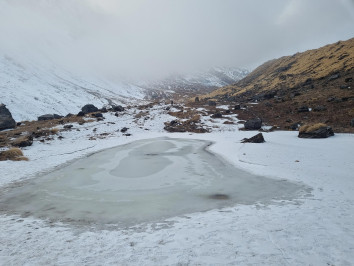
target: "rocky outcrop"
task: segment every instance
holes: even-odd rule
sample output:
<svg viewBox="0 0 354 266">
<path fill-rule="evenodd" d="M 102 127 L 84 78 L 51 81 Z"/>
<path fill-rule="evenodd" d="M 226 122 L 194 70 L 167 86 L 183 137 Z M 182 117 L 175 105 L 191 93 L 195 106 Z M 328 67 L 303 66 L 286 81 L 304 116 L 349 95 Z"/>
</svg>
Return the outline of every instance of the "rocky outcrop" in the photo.
<svg viewBox="0 0 354 266">
<path fill-rule="evenodd" d="M 253 119 L 246 121 L 246 123 L 244 125 L 245 129 L 248 130 L 259 130 L 261 128 L 262 124 L 262 119 L 258 118 L 254 119 Z"/>
<path fill-rule="evenodd" d="M 0 104 L 0 131 L 2 130 L 15 128 L 16 127 L 16 123 L 12 116 L 10 112 L 6 107 L 4 104 Z"/>
<path fill-rule="evenodd" d="M 245 138 L 240 142 L 245 143 L 261 143 L 265 142 L 265 140 L 262 133 L 260 133 L 250 138 Z"/>
<path fill-rule="evenodd" d="M 319 124 L 309 125 L 305 125 L 300 128 L 298 137 L 301 138 L 327 138 L 331 136 L 334 136 L 334 133 L 331 127 L 321 123 L 317 123 Z"/>
</svg>

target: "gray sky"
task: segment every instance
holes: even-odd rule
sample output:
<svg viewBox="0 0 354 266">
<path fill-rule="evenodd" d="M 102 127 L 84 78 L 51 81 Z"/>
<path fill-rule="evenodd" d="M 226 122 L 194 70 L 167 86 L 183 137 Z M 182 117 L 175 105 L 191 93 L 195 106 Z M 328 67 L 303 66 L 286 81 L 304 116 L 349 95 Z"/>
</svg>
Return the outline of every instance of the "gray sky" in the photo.
<svg viewBox="0 0 354 266">
<path fill-rule="evenodd" d="M 187 72 L 197 68 L 207 68 L 213 66 L 237 66 L 251 68 L 255 67 L 266 60 L 322 46 L 326 44 L 354 37 L 354 0 L 184 0 L 0 0 L 0 53 L 37 60 L 45 61 L 49 59 L 72 70 L 89 71 L 112 77 L 118 76 L 149 77 L 161 76 L 174 72 Z"/>
</svg>

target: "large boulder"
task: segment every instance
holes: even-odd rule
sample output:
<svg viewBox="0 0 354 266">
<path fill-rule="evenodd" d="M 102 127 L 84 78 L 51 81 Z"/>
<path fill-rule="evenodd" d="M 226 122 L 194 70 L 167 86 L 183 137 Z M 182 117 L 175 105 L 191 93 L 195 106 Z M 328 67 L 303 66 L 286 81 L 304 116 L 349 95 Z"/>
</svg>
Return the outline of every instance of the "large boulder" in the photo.
<svg viewBox="0 0 354 266">
<path fill-rule="evenodd" d="M 99 110 L 97 107 L 92 104 L 88 104 L 84 106 L 83 106 L 81 110 L 82 113 L 86 114 L 96 112 Z"/>
<path fill-rule="evenodd" d="M 316 123 L 318 124 L 309 125 L 305 125 L 300 128 L 298 137 L 301 138 L 327 138 L 331 136 L 334 136 L 334 133 L 331 127 L 321 123 Z"/>
<path fill-rule="evenodd" d="M 10 112 L 6 107 L 4 104 L 0 104 L 0 130 L 2 130 L 14 128 L 16 127 L 16 123 L 12 116 Z"/>
<path fill-rule="evenodd" d="M 246 123 L 244 125 L 245 129 L 248 130 L 259 130 L 261 128 L 262 124 L 262 119 L 258 118 L 254 119 L 253 119 L 246 121 Z"/>
</svg>

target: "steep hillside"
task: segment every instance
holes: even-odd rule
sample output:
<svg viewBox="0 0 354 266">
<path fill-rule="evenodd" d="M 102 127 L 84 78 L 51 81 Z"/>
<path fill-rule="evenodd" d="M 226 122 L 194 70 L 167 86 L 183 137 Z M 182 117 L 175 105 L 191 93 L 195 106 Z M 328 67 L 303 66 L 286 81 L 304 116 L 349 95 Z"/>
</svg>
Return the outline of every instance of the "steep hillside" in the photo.
<svg viewBox="0 0 354 266">
<path fill-rule="evenodd" d="M 346 41 L 342 41 L 319 48 L 290 56 L 286 56 L 269 61 L 257 68 L 246 77 L 235 84 L 218 89 L 201 98 L 206 99 L 214 99 L 221 102 L 242 103 L 257 102 L 258 104 L 240 111 L 240 118 L 246 118 L 252 116 L 260 116 L 268 123 L 285 129 L 294 128 L 294 124 L 302 124 L 310 122 L 325 122 L 330 124 L 338 130 L 344 132 L 352 132 L 354 128 L 350 127 L 350 122 L 354 115 L 354 38 Z M 308 113 L 305 107 L 309 108 Z"/>
<path fill-rule="evenodd" d="M 0 57 L 0 103 L 5 103 L 13 115 L 16 121 L 36 119 L 37 116 L 49 113 L 56 113 L 61 115 L 65 115 L 70 112 L 78 112 L 84 104 L 91 103 L 101 107 L 110 103 L 119 103 L 130 102 L 134 99 L 143 99 L 145 94 L 143 89 L 133 85 L 122 83 L 114 83 L 90 77 L 81 77 L 60 69 L 53 67 L 43 66 L 24 61 L 20 62 L 14 60 L 8 57 Z"/>
</svg>

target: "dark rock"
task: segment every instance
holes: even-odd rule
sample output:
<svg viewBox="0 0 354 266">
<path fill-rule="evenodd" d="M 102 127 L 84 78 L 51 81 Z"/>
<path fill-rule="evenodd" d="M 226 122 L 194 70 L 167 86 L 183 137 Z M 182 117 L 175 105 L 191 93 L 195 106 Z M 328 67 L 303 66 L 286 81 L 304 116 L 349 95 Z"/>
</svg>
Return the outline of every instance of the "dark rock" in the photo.
<svg viewBox="0 0 354 266">
<path fill-rule="evenodd" d="M 238 104 L 234 106 L 234 110 L 240 110 L 241 109 L 241 105 L 239 104 Z"/>
<path fill-rule="evenodd" d="M 6 107 L 6 105 L 2 104 L 0 104 L 0 131 L 2 130 L 15 128 L 16 127 L 16 123 L 12 116 L 12 115 L 10 112 Z"/>
<path fill-rule="evenodd" d="M 208 105 L 211 106 L 216 106 L 217 105 L 215 101 L 208 101 Z"/>
<path fill-rule="evenodd" d="M 301 127 L 300 129 L 298 137 L 301 138 L 327 138 L 331 136 L 334 136 L 334 133 L 331 127 L 327 126 L 324 126 L 320 127 L 311 131 L 301 131 Z"/>
<path fill-rule="evenodd" d="M 299 129 L 300 124 L 299 123 L 295 123 L 289 126 L 291 127 L 288 127 L 292 130 L 294 130 L 294 131 Z"/>
<path fill-rule="evenodd" d="M 42 121 L 51 120 L 55 119 L 53 114 L 46 114 L 38 117 L 38 121 Z"/>
<path fill-rule="evenodd" d="M 96 113 L 91 115 L 94 117 L 99 118 L 101 117 L 102 119 L 103 115 L 102 113 Z"/>
<path fill-rule="evenodd" d="M 317 106 L 312 110 L 315 112 L 320 112 L 325 111 L 328 109 L 324 106 Z"/>
<path fill-rule="evenodd" d="M 106 113 L 108 112 L 107 108 L 103 107 L 104 108 L 99 109 L 99 112 Z"/>
<path fill-rule="evenodd" d="M 120 115 L 116 112 L 115 115 L 117 117 Z"/>
<path fill-rule="evenodd" d="M 57 114 L 53 114 L 54 119 L 60 119 L 64 117 L 62 116 Z"/>
<path fill-rule="evenodd" d="M 92 104 L 88 104 L 84 106 L 81 109 L 81 111 L 85 114 L 96 112 L 98 111 L 98 108 Z"/>
<path fill-rule="evenodd" d="M 199 102 L 200 101 L 199 97 L 195 97 L 195 102 Z"/>
<path fill-rule="evenodd" d="M 263 98 L 266 99 L 270 99 L 274 98 L 277 93 L 276 91 L 271 91 L 271 92 L 264 94 Z"/>
<path fill-rule="evenodd" d="M 309 108 L 307 106 L 303 106 L 297 109 L 298 114 L 299 113 L 305 112 L 309 112 Z"/>
<path fill-rule="evenodd" d="M 227 114 L 230 114 L 232 112 L 229 110 L 225 110 L 226 115 Z"/>
<path fill-rule="evenodd" d="M 350 123 L 351 127 L 354 127 L 354 118 L 353 118 Z"/>
<path fill-rule="evenodd" d="M 122 134 L 125 136 L 131 136 L 133 134 L 125 133 L 127 134 Z"/>
<path fill-rule="evenodd" d="M 340 89 L 349 89 L 351 88 L 347 85 L 342 85 L 341 84 Z"/>
<path fill-rule="evenodd" d="M 123 133 L 127 132 L 129 128 L 123 127 L 120 131 Z"/>
<path fill-rule="evenodd" d="M 259 130 L 261 128 L 262 124 L 262 119 L 258 118 L 254 119 L 253 119 L 246 121 L 246 123 L 244 125 L 245 129 L 248 130 Z"/>
<path fill-rule="evenodd" d="M 125 110 L 123 106 L 119 105 L 115 106 L 112 106 L 112 109 L 117 112 L 123 112 Z"/>
<path fill-rule="evenodd" d="M 22 124 L 22 122 L 18 122 L 17 121 L 16 126 L 21 126 Z"/>
<path fill-rule="evenodd" d="M 218 112 L 214 114 L 210 117 L 213 118 L 222 118 L 222 114 L 219 112 Z"/>
<path fill-rule="evenodd" d="M 98 116 L 97 121 L 103 121 L 104 119 L 104 117 L 99 117 Z"/>
<path fill-rule="evenodd" d="M 354 81 L 353 80 L 353 78 L 349 77 L 351 78 L 346 78 L 345 81 L 346 83 Z"/>
<path fill-rule="evenodd" d="M 66 129 L 70 129 L 74 126 L 70 124 L 66 125 L 62 128 Z"/>
<path fill-rule="evenodd" d="M 168 111 L 170 110 L 170 106 L 169 106 L 164 109 Z"/>
<path fill-rule="evenodd" d="M 334 97 L 329 97 L 327 100 L 327 102 L 332 102 L 336 100 L 336 98 Z"/>
<path fill-rule="evenodd" d="M 264 138 L 262 133 L 260 133 L 250 138 L 245 138 L 240 142 L 245 143 L 261 143 L 265 142 Z"/>
<path fill-rule="evenodd" d="M 338 73 L 335 74 L 330 76 L 327 81 L 330 81 L 335 80 L 339 78 L 340 78 L 340 74 Z"/>
<path fill-rule="evenodd" d="M 71 113 L 68 114 L 64 117 L 69 118 L 75 116 Z"/>
<path fill-rule="evenodd" d="M 263 104 L 267 107 L 272 107 L 274 105 L 270 104 L 272 103 L 266 102 Z"/>
<path fill-rule="evenodd" d="M 76 115 L 79 117 L 85 116 L 85 113 L 81 111 Z"/>
</svg>

